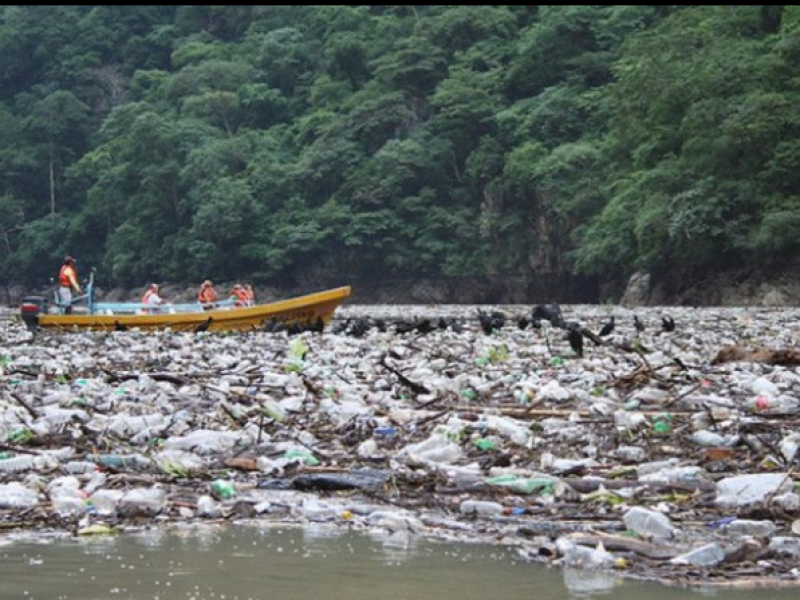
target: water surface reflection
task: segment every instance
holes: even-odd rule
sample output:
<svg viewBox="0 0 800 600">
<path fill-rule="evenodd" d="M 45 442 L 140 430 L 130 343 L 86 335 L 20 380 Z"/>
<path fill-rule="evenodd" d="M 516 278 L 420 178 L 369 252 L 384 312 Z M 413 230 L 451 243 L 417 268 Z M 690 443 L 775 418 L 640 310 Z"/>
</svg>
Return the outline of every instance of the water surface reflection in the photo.
<svg viewBox="0 0 800 600">
<path fill-rule="evenodd" d="M 189 600 L 417 600 L 432 598 L 439 600 L 535 599 L 549 600 L 614 594 L 615 600 L 637 599 L 647 594 L 649 600 L 675 600 L 689 596 L 702 600 L 701 593 L 633 583 L 622 584 L 614 573 L 584 573 L 572 570 L 560 571 L 518 561 L 514 549 L 487 545 L 445 543 L 386 534 L 352 532 L 316 525 L 306 528 L 234 527 L 189 527 L 172 530 L 152 530 L 115 537 L 10 541 L 4 538 L 0 551 L 0 597 L 4 600 L 114 600 L 118 599 Z M 785 600 L 797 598 L 797 590 L 736 592 L 725 590 L 719 595 L 737 600 Z"/>
</svg>

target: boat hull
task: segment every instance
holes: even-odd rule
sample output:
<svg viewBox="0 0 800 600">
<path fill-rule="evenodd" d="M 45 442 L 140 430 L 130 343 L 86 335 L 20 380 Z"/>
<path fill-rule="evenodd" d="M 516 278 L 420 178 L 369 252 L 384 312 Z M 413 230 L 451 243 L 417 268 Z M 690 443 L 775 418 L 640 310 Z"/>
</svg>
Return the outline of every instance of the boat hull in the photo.
<svg viewBox="0 0 800 600">
<path fill-rule="evenodd" d="M 170 313 L 168 305 L 155 314 L 38 314 L 37 325 L 42 328 L 66 331 L 81 330 L 108 331 L 131 329 L 151 330 L 170 329 L 177 331 L 222 331 L 259 329 L 271 322 L 312 325 L 320 319 L 327 326 L 336 308 L 351 294 L 350 285 L 307 295 L 250 307 L 219 309 L 206 311 Z"/>
</svg>

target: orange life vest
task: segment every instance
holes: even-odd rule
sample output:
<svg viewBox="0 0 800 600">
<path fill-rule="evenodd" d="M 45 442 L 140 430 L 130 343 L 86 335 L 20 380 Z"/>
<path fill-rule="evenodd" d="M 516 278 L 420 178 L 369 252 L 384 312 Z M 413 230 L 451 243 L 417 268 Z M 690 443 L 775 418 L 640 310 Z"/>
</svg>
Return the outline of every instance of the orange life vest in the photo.
<svg viewBox="0 0 800 600">
<path fill-rule="evenodd" d="M 215 303 L 217 300 L 217 294 L 215 289 L 211 286 L 207 286 L 200 289 L 198 296 L 198 302 L 202 304 Z"/>
<path fill-rule="evenodd" d="M 247 305 L 247 292 L 242 288 L 237 289 L 231 290 L 231 298 L 235 298 L 234 302 L 234 306 L 239 307 Z"/>
<path fill-rule="evenodd" d="M 75 270 L 73 266 L 69 264 L 64 264 L 61 268 L 59 272 L 59 285 L 62 287 L 72 287 L 72 283 L 73 281 L 77 282 L 77 275 Z"/>
</svg>

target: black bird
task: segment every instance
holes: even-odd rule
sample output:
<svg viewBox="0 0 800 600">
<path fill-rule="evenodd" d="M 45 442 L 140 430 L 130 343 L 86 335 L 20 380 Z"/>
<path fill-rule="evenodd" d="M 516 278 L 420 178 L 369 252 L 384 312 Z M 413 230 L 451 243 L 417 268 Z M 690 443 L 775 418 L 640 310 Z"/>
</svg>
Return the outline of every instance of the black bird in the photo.
<svg viewBox="0 0 800 600">
<path fill-rule="evenodd" d="M 263 330 L 268 333 L 279 333 L 285 330 L 285 324 L 277 319 L 271 319 L 264 325 Z"/>
<path fill-rule="evenodd" d="M 310 323 L 307 328 L 309 331 L 317 333 L 323 333 L 325 326 L 325 324 L 322 318 L 318 317 L 314 323 Z"/>
<path fill-rule="evenodd" d="M 634 325 L 637 331 L 641 333 L 645 330 L 645 326 L 639 319 L 637 315 L 634 315 Z"/>
<path fill-rule="evenodd" d="M 204 322 L 199 325 L 195 328 L 195 333 L 206 332 L 208 331 L 210 326 L 213 321 L 213 317 L 208 317 L 208 319 Z"/>
<path fill-rule="evenodd" d="M 457 318 L 453 317 L 447 319 L 447 324 L 451 331 L 457 334 L 462 333 L 463 329 L 463 321 Z"/>
<path fill-rule="evenodd" d="M 567 338 L 573 351 L 581 358 L 584 356 L 583 349 L 583 334 L 579 326 L 571 325 L 568 330 Z"/>
<path fill-rule="evenodd" d="M 489 335 L 496 330 L 502 329 L 505 324 L 506 318 L 503 312 L 495 311 L 490 314 L 486 313 L 479 309 L 478 310 L 478 318 L 481 328 L 486 335 Z"/>
<path fill-rule="evenodd" d="M 114 330 L 117 331 L 121 332 L 128 331 L 128 327 L 125 325 L 116 320 L 114 322 Z"/>
<path fill-rule="evenodd" d="M 673 332 L 675 329 L 675 321 L 668 315 L 662 318 L 662 330 L 665 332 Z"/>
<path fill-rule="evenodd" d="M 615 325 L 615 318 L 612 314 L 609 319 L 609 321 L 604 324 L 601 329 L 599 333 L 599 337 L 604 337 L 610 335 L 614 331 Z"/>
<path fill-rule="evenodd" d="M 423 335 L 430 333 L 436 329 L 436 326 L 432 324 L 431 320 L 427 318 L 418 320 L 415 324 L 415 330 Z"/>
<path fill-rule="evenodd" d="M 362 318 L 356 318 L 353 322 L 347 331 L 347 334 L 353 337 L 360 338 L 364 336 L 370 329 L 371 325 L 368 319 Z"/>
<path fill-rule="evenodd" d="M 560 306 L 557 304 L 547 304 L 545 305 L 538 305 L 533 309 L 532 314 L 533 319 L 538 320 L 547 320 L 554 326 L 559 327 L 563 327 L 564 321 Z"/>
<path fill-rule="evenodd" d="M 523 330 L 527 328 L 531 321 L 527 318 L 527 317 L 523 316 L 517 319 L 517 324 L 519 328 L 519 329 Z"/>
<path fill-rule="evenodd" d="M 351 321 L 349 318 L 345 320 L 336 322 L 331 329 L 331 332 L 335 334 L 346 334 L 348 328 L 349 328 Z"/>
<path fill-rule="evenodd" d="M 295 321 L 290 323 L 286 326 L 286 331 L 288 335 L 296 335 L 306 330 L 306 325 L 299 321 Z"/>
<path fill-rule="evenodd" d="M 403 320 L 398 320 L 395 324 L 395 332 L 398 334 L 404 334 L 409 333 L 414 330 L 415 324 L 411 322 Z"/>
</svg>

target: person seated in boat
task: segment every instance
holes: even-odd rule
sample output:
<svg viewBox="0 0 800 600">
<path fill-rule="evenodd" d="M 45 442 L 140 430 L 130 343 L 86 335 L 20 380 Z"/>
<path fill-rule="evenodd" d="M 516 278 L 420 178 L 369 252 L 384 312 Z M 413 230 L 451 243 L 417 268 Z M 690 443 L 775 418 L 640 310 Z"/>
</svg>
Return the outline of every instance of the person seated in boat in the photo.
<svg viewBox="0 0 800 600">
<path fill-rule="evenodd" d="M 255 306 L 256 302 L 255 293 L 251 284 L 245 284 L 244 288 L 247 296 L 247 306 Z"/>
<path fill-rule="evenodd" d="M 142 309 L 145 314 L 150 314 L 158 312 L 159 308 L 158 308 L 164 301 L 159 294 L 159 285 L 155 283 L 152 283 L 142 297 L 141 303 L 146 306 Z"/>
<path fill-rule="evenodd" d="M 211 280 L 205 280 L 201 285 L 197 298 L 198 301 L 202 306 L 204 310 L 211 310 L 215 308 L 218 296 Z"/>
<path fill-rule="evenodd" d="M 79 283 L 74 258 L 70 256 L 66 256 L 60 269 L 58 278 L 59 282 L 58 297 L 58 304 L 62 307 L 64 314 L 72 314 L 72 289 L 77 293 L 81 293 L 81 287 Z"/>
<path fill-rule="evenodd" d="M 244 287 L 240 284 L 235 284 L 232 288 L 228 298 L 233 302 L 233 307 L 242 307 L 247 306 L 247 293 Z"/>
</svg>

